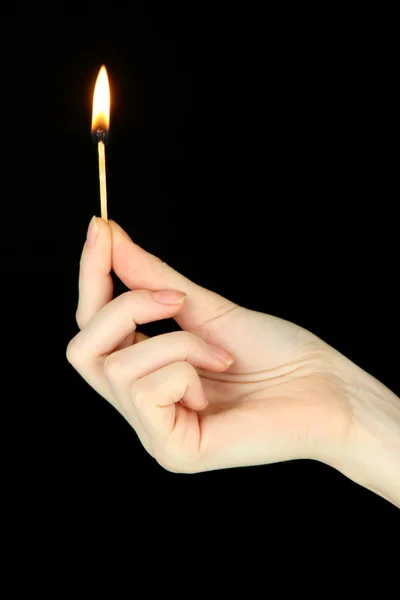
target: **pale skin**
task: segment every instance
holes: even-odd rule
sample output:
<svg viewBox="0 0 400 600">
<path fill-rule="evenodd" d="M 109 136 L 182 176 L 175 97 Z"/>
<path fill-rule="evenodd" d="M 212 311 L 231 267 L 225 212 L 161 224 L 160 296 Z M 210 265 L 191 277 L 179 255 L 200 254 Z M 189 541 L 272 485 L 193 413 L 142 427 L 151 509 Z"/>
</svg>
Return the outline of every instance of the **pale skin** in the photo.
<svg viewBox="0 0 400 600">
<path fill-rule="evenodd" d="M 68 343 L 67 359 L 89 384 L 118 410 L 134 429 L 146 450 L 165 468 L 173 472 L 192 473 L 233 467 L 257 465 L 302 458 L 318 460 L 336 468 L 354 481 L 400 507 L 400 399 L 382 384 L 313 334 L 288 321 L 244 308 L 196 284 L 134 243 L 115 222 L 94 218 L 91 222 L 82 254 L 79 279 L 79 302 L 76 316 L 80 332 Z M 141 324 L 173 317 L 182 330 L 150 338 L 138 331 Z M 131 291 L 113 299 L 112 270 Z"/>
</svg>

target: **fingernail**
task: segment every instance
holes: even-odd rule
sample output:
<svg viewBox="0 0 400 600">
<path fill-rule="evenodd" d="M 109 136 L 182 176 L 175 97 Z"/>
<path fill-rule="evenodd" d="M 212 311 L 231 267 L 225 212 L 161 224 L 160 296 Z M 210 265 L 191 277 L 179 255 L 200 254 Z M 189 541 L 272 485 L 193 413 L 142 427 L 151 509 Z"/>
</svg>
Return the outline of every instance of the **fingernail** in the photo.
<svg viewBox="0 0 400 600">
<path fill-rule="evenodd" d="M 95 216 L 93 216 L 89 224 L 88 230 L 87 233 L 87 246 L 92 247 L 95 245 L 96 240 L 98 233 L 98 227 Z"/>
<path fill-rule="evenodd" d="M 229 365 L 233 364 L 234 360 L 231 355 L 222 349 L 213 345 L 209 344 L 210 349 L 213 355 L 221 361 L 228 366 Z"/>
<path fill-rule="evenodd" d="M 162 290 L 158 291 L 152 292 L 153 299 L 158 302 L 162 304 L 169 305 L 178 305 L 182 304 L 186 296 L 186 294 L 182 292 L 173 290 Z"/>
</svg>

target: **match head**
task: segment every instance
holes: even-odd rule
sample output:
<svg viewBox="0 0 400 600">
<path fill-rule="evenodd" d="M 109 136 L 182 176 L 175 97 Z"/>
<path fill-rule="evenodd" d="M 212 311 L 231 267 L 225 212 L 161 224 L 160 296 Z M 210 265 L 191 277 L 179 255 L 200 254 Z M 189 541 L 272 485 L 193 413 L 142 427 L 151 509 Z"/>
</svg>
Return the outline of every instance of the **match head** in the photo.
<svg viewBox="0 0 400 600">
<path fill-rule="evenodd" d="M 108 133 L 105 129 L 99 128 L 93 131 L 92 132 L 92 139 L 94 143 L 97 143 L 102 142 L 106 145 L 108 138 Z"/>
</svg>

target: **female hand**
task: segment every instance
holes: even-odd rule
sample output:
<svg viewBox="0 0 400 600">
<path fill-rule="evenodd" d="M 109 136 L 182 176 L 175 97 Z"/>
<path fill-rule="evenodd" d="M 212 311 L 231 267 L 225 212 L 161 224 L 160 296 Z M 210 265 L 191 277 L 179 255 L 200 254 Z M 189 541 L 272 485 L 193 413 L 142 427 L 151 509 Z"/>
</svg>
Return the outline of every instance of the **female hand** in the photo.
<svg viewBox="0 0 400 600">
<path fill-rule="evenodd" d="M 116 407 L 134 428 L 147 451 L 166 469 L 176 472 L 195 472 L 232 467 L 263 464 L 298 458 L 313 458 L 332 464 L 352 438 L 354 405 L 349 394 L 350 383 L 364 372 L 313 334 L 287 321 L 247 309 L 197 285 L 134 243 L 116 223 L 110 221 L 108 225 L 99 218 L 92 221 L 83 251 L 80 270 L 80 291 L 77 319 L 81 331 L 69 342 L 67 358 L 93 388 Z M 170 317 L 174 318 L 182 330 L 150 338 L 137 331 L 137 325 Z M 131 291 L 113 299 L 111 268 Z M 355 385 L 360 387 L 362 378 Z"/>
</svg>

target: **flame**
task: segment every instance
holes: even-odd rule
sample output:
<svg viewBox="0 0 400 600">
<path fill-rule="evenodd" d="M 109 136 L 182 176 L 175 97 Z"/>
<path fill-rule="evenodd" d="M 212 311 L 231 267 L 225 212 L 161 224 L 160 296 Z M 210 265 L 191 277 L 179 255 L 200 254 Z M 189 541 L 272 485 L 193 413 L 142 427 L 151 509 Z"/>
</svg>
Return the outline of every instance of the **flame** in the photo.
<svg viewBox="0 0 400 600">
<path fill-rule="evenodd" d="M 95 86 L 93 100 L 92 123 L 92 134 L 99 130 L 105 134 L 108 132 L 110 119 L 110 90 L 107 72 L 104 64 L 100 69 Z"/>
</svg>

